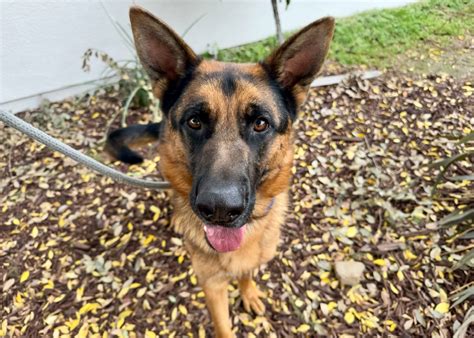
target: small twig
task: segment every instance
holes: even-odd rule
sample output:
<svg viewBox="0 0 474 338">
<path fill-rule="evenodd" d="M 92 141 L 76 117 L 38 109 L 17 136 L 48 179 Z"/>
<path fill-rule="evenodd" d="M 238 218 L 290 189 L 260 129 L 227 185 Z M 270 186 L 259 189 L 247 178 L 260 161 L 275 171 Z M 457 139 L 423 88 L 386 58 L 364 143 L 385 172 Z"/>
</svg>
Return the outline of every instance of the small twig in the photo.
<svg viewBox="0 0 474 338">
<path fill-rule="evenodd" d="M 411 232 L 405 232 L 400 234 L 401 236 L 408 237 L 414 237 L 420 235 L 425 235 L 434 232 L 439 231 L 439 229 L 437 228 L 435 229 L 425 229 L 417 231 Z"/>
<path fill-rule="evenodd" d="M 451 243 L 458 239 L 459 239 L 466 234 L 467 234 L 473 231 L 472 227 L 467 229 L 461 232 L 456 234 L 450 238 L 446 240 L 447 243 Z"/>
<path fill-rule="evenodd" d="M 364 140 L 364 139 L 357 137 L 349 137 L 343 136 L 335 135 L 330 138 L 334 141 L 338 141 L 355 142 L 363 142 Z"/>
<path fill-rule="evenodd" d="M 442 253 L 442 256 L 451 254 L 456 253 L 462 252 L 468 250 L 472 249 L 474 248 L 474 244 L 473 244 L 471 245 L 470 245 L 466 247 L 454 250 L 453 250 L 449 252 Z"/>
<path fill-rule="evenodd" d="M 368 153 L 368 155 L 376 168 L 380 169 L 377 163 L 373 157 L 372 155 L 371 157 L 370 150 L 371 146 L 366 136 L 364 136 L 363 140 L 364 140 Z"/>
<path fill-rule="evenodd" d="M 278 11 L 278 5 L 276 0 L 272 0 L 271 2 L 276 26 L 276 30 L 278 43 L 280 45 L 282 45 L 284 41 L 284 38 L 282 32 L 280 18 Z"/>
<path fill-rule="evenodd" d="M 454 295 L 455 294 L 462 290 L 467 288 L 473 285 L 474 285 L 474 281 L 467 283 L 450 292 L 450 294 Z"/>
<path fill-rule="evenodd" d="M 12 169 L 12 156 L 15 146 L 15 144 L 12 144 L 10 148 L 8 156 L 7 167 L 9 175 L 12 179 L 13 176 Z"/>
<path fill-rule="evenodd" d="M 128 97 L 123 109 L 121 119 L 121 126 L 122 128 L 126 127 L 126 119 L 128 115 L 129 108 L 135 96 L 142 87 L 137 85 Z"/>
</svg>

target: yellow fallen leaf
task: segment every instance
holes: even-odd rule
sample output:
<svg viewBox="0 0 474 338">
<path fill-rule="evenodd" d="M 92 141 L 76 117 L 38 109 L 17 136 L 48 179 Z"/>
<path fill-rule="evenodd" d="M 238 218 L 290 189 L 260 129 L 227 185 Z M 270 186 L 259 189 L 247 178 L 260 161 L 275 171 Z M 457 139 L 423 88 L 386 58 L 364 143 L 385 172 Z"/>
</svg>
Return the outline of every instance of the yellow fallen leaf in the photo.
<svg viewBox="0 0 474 338">
<path fill-rule="evenodd" d="M 87 303 L 83 305 L 79 311 L 79 314 L 82 315 L 92 311 L 94 311 L 100 308 L 101 307 L 100 304 L 96 303 Z"/>
<path fill-rule="evenodd" d="M 188 312 L 185 306 L 183 305 L 179 305 L 178 308 L 179 312 L 185 316 L 189 313 Z"/>
<path fill-rule="evenodd" d="M 65 298 L 65 295 L 63 294 L 61 295 L 60 295 L 54 298 L 53 301 L 55 303 L 57 303 L 61 301 Z"/>
<path fill-rule="evenodd" d="M 66 326 L 68 327 L 70 331 L 72 331 L 79 325 L 80 321 L 80 316 L 77 312 L 76 315 L 76 319 L 73 319 L 71 318 L 65 322 Z"/>
<path fill-rule="evenodd" d="M 355 318 L 354 314 L 351 312 L 346 312 L 344 316 L 344 321 L 345 319 L 346 323 L 351 324 L 354 322 Z"/>
<path fill-rule="evenodd" d="M 205 338 L 206 336 L 205 330 L 203 326 L 201 325 L 199 326 L 198 337 L 201 338 Z"/>
<path fill-rule="evenodd" d="M 352 226 L 350 227 L 349 227 L 346 233 L 346 235 L 348 238 L 352 238 L 356 236 L 358 232 L 358 231 L 357 227 L 353 226 Z"/>
<path fill-rule="evenodd" d="M 117 324 L 117 328 L 119 328 L 120 329 L 123 325 L 125 321 L 125 319 L 133 313 L 131 310 L 124 310 L 119 314 Z"/>
<path fill-rule="evenodd" d="M 84 287 L 79 287 L 76 291 L 76 301 L 80 302 L 82 298 L 84 293 Z"/>
<path fill-rule="evenodd" d="M 388 326 L 388 330 L 391 332 L 392 332 L 396 329 L 397 325 L 394 321 L 390 320 L 385 320 L 384 323 Z"/>
<path fill-rule="evenodd" d="M 177 317 L 178 313 L 177 309 L 178 308 L 174 307 L 171 313 L 171 321 L 175 321 Z"/>
<path fill-rule="evenodd" d="M 83 324 L 79 330 L 78 334 L 74 337 L 77 338 L 87 338 L 89 333 L 89 325 L 87 322 Z"/>
<path fill-rule="evenodd" d="M 396 287 L 392 282 L 389 282 L 390 289 L 391 289 L 393 293 L 398 294 L 399 294 L 399 291 Z"/>
<path fill-rule="evenodd" d="M 314 300 L 315 300 L 317 296 L 315 292 L 311 290 L 307 290 L 309 291 L 306 291 L 306 295 L 307 295 L 309 299 Z"/>
<path fill-rule="evenodd" d="M 403 281 L 405 278 L 403 273 L 400 269 L 398 272 L 397 270 L 397 276 L 400 281 Z"/>
<path fill-rule="evenodd" d="M 385 260 L 383 259 L 376 259 L 372 262 L 375 264 L 379 266 L 385 266 L 386 264 Z"/>
<path fill-rule="evenodd" d="M 351 148 L 347 150 L 346 154 L 349 160 L 353 160 L 355 157 L 355 153 L 354 149 Z"/>
<path fill-rule="evenodd" d="M 134 284 L 133 282 L 130 286 L 130 289 L 135 289 L 140 287 L 141 285 L 140 283 L 136 282 Z"/>
<path fill-rule="evenodd" d="M 195 275 L 191 275 L 190 278 L 191 284 L 193 285 L 197 285 L 197 277 Z"/>
<path fill-rule="evenodd" d="M 337 308 L 337 303 L 333 301 L 332 301 L 327 304 L 328 306 L 329 311 L 331 311 L 336 308 Z"/>
<path fill-rule="evenodd" d="M 300 307 L 304 305 L 304 302 L 300 299 L 296 299 L 295 301 L 295 305 L 298 307 Z"/>
<path fill-rule="evenodd" d="M 39 232 L 38 228 L 35 226 L 32 230 L 30 234 L 32 236 L 30 237 L 36 238 L 38 236 Z"/>
<path fill-rule="evenodd" d="M 154 332 L 147 329 L 146 328 L 145 334 L 145 338 L 156 338 L 157 336 Z"/>
<path fill-rule="evenodd" d="M 297 332 L 302 333 L 306 333 L 308 330 L 309 332 L 310 326 L 307 324 L 302 324 L 297 328 Z"/>
<path fill-rule="evenodd" d="M 157 221 L 159 218 L 161 214 L 161 210 L 157 207 L 152 205 L 150 208 L 150 210 L 154 213 L 153 217 L 153 221 Z"/>
<path fill-rule="evenodd" d="M 58 315 L 54 315 L 52 314 L 48 316 L 44 321 L 46 324 L 50 326 L 54 325 L 55 322 L 58 317 Z"/>
<path fill-rule="evenodd" d="M 7 330 L 8 322 L 5 318 L 2 322 L 0 329 L 0 336 L 2 336 L 2 337 L 7 335 Z"/>
<path fill-rule="evenodd" d="M 439 292 L 439 297 L 441 302 L 446 302 L 448 301 L 448 297 L 446 292 L 442 289 L 440 289 Z"/>
<path fill-rule="evenodd" d="M 29 271 L 24 271 L 26 272 L 23 272 L 20 278 L 20 283 L 22 283 L 26 281 L 29 277 L 30 273 Z"/>
<path fill-rule="evenodd" d="M 117 296 L 117 298 L 121 299 L 122 298 L 127 294 L 130 289 L 130 285 L 124 285 L 120 291 Z"/>
<path fill-rule="evenodd" d="M 440 312 L 438 313 L 444 314 L 448 312 L 449 310 L 449 303 L 445 302 L 440 302 L 442 303 L 437 304 L 435 308 L 435 311 Z"/>
<path fill-rule="evenodd" d="M 157 238 L 155 236 L 150 234 L 150 235 L 147 236 L 143 241 L 143 246 L 146 247 L 153 241 Z"/>
<path fill-rule="evenodd" d="M 413 260 L 417 258 L 417 256 L 413 254 L 410 250 L 409 250 L 408 249 L 404 251 L 403 254 L 406 260 Z"/>
</svg>

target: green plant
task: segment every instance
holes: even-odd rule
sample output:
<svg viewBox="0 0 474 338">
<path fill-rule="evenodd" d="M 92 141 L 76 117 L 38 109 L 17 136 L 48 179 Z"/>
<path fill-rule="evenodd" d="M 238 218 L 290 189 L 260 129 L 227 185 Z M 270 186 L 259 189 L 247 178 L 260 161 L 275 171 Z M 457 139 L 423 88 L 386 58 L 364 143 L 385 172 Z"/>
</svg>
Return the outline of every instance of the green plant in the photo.
<svg viewBox="0 0 474 338">
<path fill-rule="evenodd" d="M 122 41 L 134 57 L 132 59 L 116 61 L 106 53 L 93 48 L 87 49 L 82 58 L 83 62 L 82 67 L 84 71 L 90 71 L 90 66 L 91 58 L 94 57 L 104 62 L 106 66 L 101 77 L 104 81 L 103 87 L 110 85 L 109 79 L 118 80 L 119 95 L 123 98 L 123 108 L 121 114 L 121 126 L 126 127 L 126 118 L 130 107 L 147 107 L 152 111 L 155 120 L 161 119 L 159 106 L 159 102 L 152 94 L 150 82 L 146 73 L 141 65 L 135 52 L 133 38 L 123 26 L 115 19 L 111 15 L 103 3 L 100 2 L 111 23 L 122 39 Z M 117 116 L 114 116 L 109 122 L 108 129 Z"/>
<path fill-rule="evenodd" d="M 89 71 L 91 66 L 91 59 L 94 58 L 98 59 L 106 65 L 101 77 L 103 81 L 102 85 L 96 88 L 111 86 L 110 80 L 117 80 L 119 95 L 123 100 L 123 108 L 121 112 L 121 126 L 125 127 L 129 109 L 132 107 L 147 107 L 153 114 L 153 119 L 158 122 L 161 118 L 161 112 L 158 99 L 153 95 L 150 81 L 136 54 L 132 36 L 129 34 L 127 29 L 111 16 L 109 12 L 102 2 L 100 2 L 111 23 L 133 56 L 133 59 L 121 60 L 116 60 L 105 52 L 93 48 L 89 48 L 82 57 L 83 61 L 82 68 L 85 71 Z M 207 14 L 205 13 L 195 19 L 185 30 L 182 35 L 183 37 Z M 107 131 L 118 115 L 112 117 L 106 129 Z"/>
<path fill-rule="evenodd" d="M 440 160 L 432 164 L 432 167 L 439 170 L 439 172 L 434 183 L 435 187 L 433 193 L 437 192 L 437 186 L 442 182 L 451 182 L 464 181 L 471 185 L 474 180 L 474 149 L 469 147 L 468 144 L 474 141 L 474 131 L 459 140 L 458 145 L 466 146 L 463 151 L 448 158 Z M 456 227 L 457 234 L 454 238 L 468 240 L 474 238 L 474 197 L 471 192 L 469 196 L 466 196 L 466 200 L 465 207 L 458 209 L 441 219 L 438 224 L 441 228 Z M 453 270 L 461 269 L 474 270 L 474 250 L 473 246 L 467 246 L 467 251 L 459 261 L 453 266 Z M 469 298 L 474 297 L 474 285 L 454 294 L 453 298 L 455 301 L 452 306 L 456 306 Z M 468 162 L 470 171 L 466 172 L 463 168 L 463 175 L 446 176 L 450 168 L 460 165 L 462 161 Z"/>
<path fill-rule="evenodd" d="M 159 101 L 153 96 L 149 79 L 143 68 L 137 58 L 130 60 L 116 61 L 106 53 L 95 49 L 88 49 L 83 56 L 83 71 L 89 71 L 91 59 L 93 57 L 98 59 L 105 63 L 106 67 L 101 77 L 106 81 L 105 85 L 111 85 L 106 79 L 116 79 L 120 95 L 123 99 L 123 108 L 121 114 L 121 125 L 123 128 L 126 124 L 126 118 L 130 107 L 147 107 L 154 113 L 155 120 L 160 118 Z M 116 119 L 114 117 L 111 122 Z"/>
<path fill-rule="evenodd" d="M 399 8 L 375 10 L 369 11 L 345 18 L 337 18 L 336 29 L 329 56 L 330 59 L 345 65 L 358 65 L 362 64 L 374 67 L 382 68 L 393 65 L 398 55 L 421 48 L 428 53 L 431 47 L 438 48 L 448 42 L 450 38 L 465 35 L 472 35 L 474 31 L 474 2 L 467 0 L 425 0 Z M 216 59 L 225 61 L 254 62 L 262 60 L 277 44 L 277 39 L 273 36 L 263 40 L 241 46 L 218 51 L 215 56 Z"/>
</svg>

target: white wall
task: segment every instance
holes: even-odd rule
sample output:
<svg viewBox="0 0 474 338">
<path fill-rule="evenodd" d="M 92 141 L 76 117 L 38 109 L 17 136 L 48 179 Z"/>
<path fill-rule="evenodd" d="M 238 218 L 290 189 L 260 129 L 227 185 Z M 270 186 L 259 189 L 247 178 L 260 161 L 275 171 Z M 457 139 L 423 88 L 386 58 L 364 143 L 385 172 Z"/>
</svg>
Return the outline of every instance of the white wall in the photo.
<svg viewBox="0 0 474 338">
<path fill-rule="evenodd" d="M 104 5 L 111 15 L 129 30 L 128 17 L 128 8 L 132 3 L 136 3 L 148 9 L 168 23 L 179 33 L 184 32 L 186 28 L 200 16 L 206 14 L 191 30 L 184 39 L 198 52 L 204 52 L 211 44 L 223 48 L 258 40 L 273 34 L 275 30 L 270 0 L 242 1 L 218 0 L 197 1 L 169 0 L 137 1 L 103 1 L 103 7 L 99 1 L 0 1 L 0 108 L 16 111 L 37 106 L 45 98 L 54 100 L 82 92 L 88 86 L 79 86 L 60 90 L 61 87 L 74 85 L 99 78 L 103 65 L 98 62 L 94 63 L 90 73 L 84 73 L 81 69 L 81 57 L 86 49 L 91 47 L 101 49 L 118 60 L 131 58 L 132 55 L 112 25 L 103 8 Z M 315 1 L 293 0 L 287 10 L 283 1 L 280 5 L 280 12 L 284 30 L 295 29 L 325 15 L 340 17 L 371 8 L 399 6 L 414 0 L 381 0 L 363 1 L 351 0 Z"/>
</svg>

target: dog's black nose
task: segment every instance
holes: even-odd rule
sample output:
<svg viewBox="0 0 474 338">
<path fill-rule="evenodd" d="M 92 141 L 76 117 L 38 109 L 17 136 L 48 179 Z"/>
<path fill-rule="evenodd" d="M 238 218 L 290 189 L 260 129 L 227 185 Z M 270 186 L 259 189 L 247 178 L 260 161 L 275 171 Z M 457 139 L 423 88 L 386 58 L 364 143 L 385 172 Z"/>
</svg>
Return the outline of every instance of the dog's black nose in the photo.
<svg viewBox="0 0 474 338">
<path fill-rule="evenodd" d="M 243 189 L 236 185 L 212 183 L 199 188 L 196 198 L 195 206 L 199 214 L 204 220 L 210 224 L 215 225 L 232 226 L 232 223 L 245 211 L 245 193 Z"/>
</svg>

